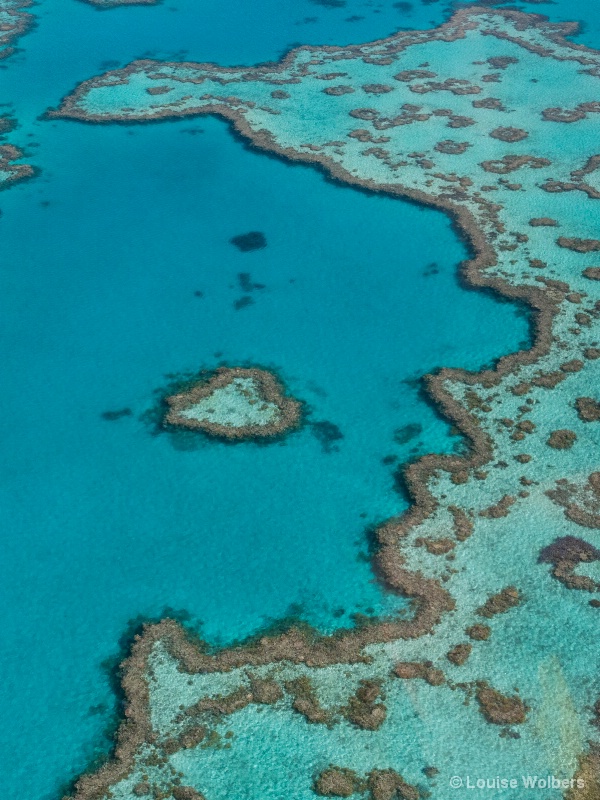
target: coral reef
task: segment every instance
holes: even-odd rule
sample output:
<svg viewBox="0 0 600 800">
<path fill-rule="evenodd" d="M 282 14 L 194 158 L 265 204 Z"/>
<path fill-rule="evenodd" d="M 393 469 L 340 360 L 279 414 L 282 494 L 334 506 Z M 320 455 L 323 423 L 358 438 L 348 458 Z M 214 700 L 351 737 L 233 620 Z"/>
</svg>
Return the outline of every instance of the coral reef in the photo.
<svg viewBox="0 0 600 800">
<path fill-rule="evenodd" d="M 30 30 L 34 23 L 34 17 L 28 10 L 33 4 L 33 0 L 1 0 L 0 5 L 0 59 L 6 58 L 16 51 L 12 43 Z"/>
<path fill-rule="evenodd" d="M 582 593 L 564 591 L 552 578 L 579 589 L 596 563 L 583 543 L 555 543 L 583 527 L 600 528 L 600 480 L 595 469 L 597 447 L 594 400 L 600 362 L 600 291 L 588 254 L 600 250 L 599 228 L 591 206 L 597 198 L 595 137 L 567 136 L 557 149 L 555 123 L 571 121 L 570 133 L 591 124 L 596 113 L 600 54 L 567 40 L 575 26 L 509 10 L 469 7 L 459 9 L 446 24 L 430 31 L 401 31 L 388 38 L 362 45 L 295 48 L 279 64 L 224 68 L 212 64 L 140 61 L 84 82 L 47 116 L 97 123 L 141 123 L 206 114 L 220 115 L 257 150 L 318 167 L 341 183 L 416 201 L 447 212 L 470 247 L 470 257 L 460 268 L 465 283 L 495 292 L 528 309 L 532 341 L 477 373 L 444 367 L 423 379 L 427 392 L 465 442 L 461 454 L 427 455 L 401 468 L 401 478 L 411 499 L 410 509 L 371 530 L 372 568 L 384 588 L 411 600 L 410 612 L 389 615 L 325 635 L 299 625 L 215 652 L 188 640 L 179 626 L 169 619 L 146 627 L 134 644 L 124 671 L 125 714 L 112 761 L 79 782 L 75 797 L 85 800 L 134 779 L 146 748 L 154 748 L 167 763 L 150 691 L 161 695 L 156 702 L 193 707 L 204 725 L 226 715 L 232 722 L 260 704 L 263 719 L 287 713 L 311 735 L 327 735 L 340 726 L 356 747 L 357 763 L 350 764 L 375 800 L 395 797 L 417 798 L 420 790 L 402 763 L 382 770 L 375 757 L 389 727 L 394 691 L 410 695 L 430 728 L 429 751 L 437 765 L 457 753 L 456 726 L 473 726 L 473 711 L 455 703 L 451 736 L 427 717 L 431 692 L 451 705 L 457 688 L 436 664 L 461 668 L 466 695 L 473 692 L 484 720 L 503 727 L 515 755 L 526 752 L 526 740 L 505 726 L 528 725 L 528 706 L 544 709 L 544 691 L 526 679 L 554 658 L 561 662 L 570 703 L 588 740 L 598 736 L 584 718 L 600 663 L 591 651 L 584 667 L 571 656 L 582 641 L 592 641 L 598 613 L 583 599 L 573 626 L 562 604 L 580 602 Z M 204 681 L 192 699 L 165 678 L 149 679 L 150 666 L 163 652 L 178 663 L 177 672 Z M 276 668 L 282 674 L 267 695 L 250 687 L 249 668 L 255 681 Z M 506 674 L 515 674 L 528 699 L 498 691 Z M 557 106 L 549 110 L 547 84 L 532 79 L 533 69 L 550 77 Z M 166 721 L 170 741 L 180 742 L 183 722 Z M 302 775 L 306 787 L 322 771 L 330 756 Z M 337 767 L 344 792 L 358 785 Z M 484 738 L 480 745 L 490 761 L 496 753 Z M 526 660 L 514 641 L 530 642 Z M 444 800 L 447 783 L 429 790 Z M 181 411 L 206 395 L 181 400 Z M 169 87 L 172 91 L 148 96 L 151 87 Z M 448 138 L 448 126 L 461 129 L 457 140 Z M 213 728 L 193 758 L 217 735 Z M 561 637 L 546 635 L 555 620 Z M 519 91 L 528 104 L 514 107 Z M 553 573 L 537 565 L 540 554 Z M 519 184 L 505 177 L 517 172 Z"/>
<path fill-rule="evenodd" d="M 553 565 L 552 575 L 568 588 L 594 592 L 600 588 L 600 584 L 588 577 L 574 574 L 575 568 L 580 564 L 600 560 L 600 550 L 581 539 L 571 536 L 567 536 L 556 540 L 551 544 L 542 549 L 539 559 L 541 563 L 549 563 Z"/>
<path fill-rule="evenodd" d="M 298 426 L 301 419 L 301 404 L 284 394 L 283 388 L 272 374 L 260 369 L 231 368 L 221 367 L 207 380 L 202 380 L 187 391 L 165 398 L 169 409 L 164 419 L 167 426 L 182 427 L 200 431 L 211 436 L 231 440 L 245 440 L 278 436 Z"/>
<path fill-rule="evenodd" d="M 9 144 L 0 144 L 0 189 L 4 189 L 17 182 L 33 177 L 36 173 L 35 169 L 31 166 L 27 164 L 18 164 L 12 163 L 23 158 L 23 152 L 18 148 Z"/>
<path fill-rule="evenodd" d="M 327 797 L 349 797 L 357 792 L 360 787 L 360 781 L 357 775 L 351 770 L 333 766 L 331 766 L 319 774 L 315 781 L 314 790 L 317 795 Z"/>
<path fill-rule="evenodd" d="M 525 722 L 528 709 L 525 703 L 517 695 L 509 696 L 504 695 L 483 681 L 477 686 L 476 697 L 481 712 L 488 722 L 498 725 L 510 725 L 521 724 Z"/>
</svg>

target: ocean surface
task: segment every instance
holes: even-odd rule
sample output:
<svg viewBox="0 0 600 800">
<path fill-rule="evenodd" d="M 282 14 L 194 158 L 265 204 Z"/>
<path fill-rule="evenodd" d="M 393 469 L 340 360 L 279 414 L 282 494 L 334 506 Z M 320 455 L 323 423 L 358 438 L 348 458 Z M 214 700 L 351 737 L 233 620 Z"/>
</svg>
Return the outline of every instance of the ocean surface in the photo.
<svg viewBox="0 0 600 800">
<path fill-rule="evenodd" d="M 309 2 L 170 0 L 158 6 L 99 11 L 77 0 L 47 0 L 33 9 L 39 25 L 19 42 L 21 50 L 0 65 L 1 100 L 21 124 L 9 141 L 22 147 L 40 176 L 1 194 L 0 338 L 2 343 L 1 498 L 3 538 L 0 568 L 3 678 L 0 685 L 1 745 L 4 793 L 10 798 L 57 798 L 72 779 L 109 748 L 115 713 L 114 670 L 135 620 L 160 618 L 169 608 L 216 646 L 239 640 L 288 615 L 299 616 L 325 632 L 353 624 L 352 613 L 381 614 L 402 609 L 402 601 L 384 594 L 374 580 L 368 559 L 368 528 L 407 507 L 395 473 L 399 464 L 425 452 L 452 452 L 460 441 L 420 394 L 418 377 L 443 365 L 476 369 L 529 341 L 529 323 L 521 308 L 461 286 L 456 265 L 469 254 L 443 213 L 337 185 L 312 168 L 287 164 L 246 148 L 223 121 L 207 118 L 138 126 L 94 126 L 40 118 L 81 80 L 144 55 L 242 65 L 277 59 L 294 43 L 343 44 L 383 37 L 399 29 L 440 25 L 450 11 L 440 3 L 366 3 L 350 0 L 342 8 Z M 275 370 L 293 395 L 308 404 L 306 426 L 282 441 L 268 446 L 224 444 L 158 432 L 153 419 L 166 387 L 180 376 L 222 364 L 259 364 Z M 585 23 L 579 42 L 600 47 L 600 20 L 593 2 L 560 1 L 518 8 Z M 241 253 L 229 239 L 249 231 L 264 232 L 267 248 Z M 252 303 L 242 306 L 244 272 L 264 287 L 250 292 Z M 126 409 L 131 412 L 110 420 L 102 415 Z"/>
</svg>

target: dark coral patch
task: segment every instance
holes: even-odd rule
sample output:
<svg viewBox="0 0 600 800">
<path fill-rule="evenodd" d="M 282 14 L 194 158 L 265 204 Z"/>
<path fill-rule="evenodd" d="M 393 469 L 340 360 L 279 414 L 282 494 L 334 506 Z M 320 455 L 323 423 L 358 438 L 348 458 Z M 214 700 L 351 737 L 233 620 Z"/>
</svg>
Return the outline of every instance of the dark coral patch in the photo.
<svg viewBox="0 0 600 800">
<path fill-rule="evenodd" d="M 248 252 L 259 249 L 264 249 L 267 245 L 267 241 L 265 236 L 262 232 L 256 231 L 252 231 L 245 234 L 241 234 L 231 238 L 230 242 L 242 252 Z"/>
<path fill-rule="evenodd" d="M 245 293 L 250 293 L 256 290 L 262 290 L 266 288 L 264 284 L 254 282 L 251 277 L 251 273 L 243 272 L 238 274 L 238 280 L 241 290 Z"/>
<path fill-rule="evenodd" d="M 244 295 L 236 300 L 233 304 L 234 309 L 237 311 L 244 309 L 251 305 L 255 302 L 253 298 L 248 295 Z"/>
<path fill-rule="evenodd" d="M 311 427 L 314 437 L 320 442 L 323 452 L 328 453 L 334 452 L 339 450 L 335 443 L 343 439 L 344 437 L 338 426 L 327 420 L 311 422 Z"/>
<path fill-rule="evenodd" d="M 115 421 L 120 419 L 126 417 L 132 416 L 132 411 L 129 407 L 117 410 L 110 410 L 102 412 L 101 416 L 103 420 L 110 421 Z"/>
<path fill-rule="evenodd" d="M 394 441 L 399 444 L 404 445 L 416 438 L 422 433 L 423 429 L 422 425 L 419 423 L 410 423 L 398 429 L 394 432 Z"/>
</svg>

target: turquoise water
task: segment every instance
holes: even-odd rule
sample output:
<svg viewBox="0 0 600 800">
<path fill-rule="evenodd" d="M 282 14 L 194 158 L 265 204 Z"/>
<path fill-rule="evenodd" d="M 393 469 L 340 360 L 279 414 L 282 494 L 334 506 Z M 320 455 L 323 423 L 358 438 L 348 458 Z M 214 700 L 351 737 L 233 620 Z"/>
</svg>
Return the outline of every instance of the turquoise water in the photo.
<svg viewBox="0 0 600 800">
<path fill-rule="evenodd" d="M 22 126 L 11 138 L 43 172 L 39 178 L 2 194 L 0 323 L 3 346 L 2 501 L 5 536 L 1 572 L 5 675 L 0 699 L 3 717 L 19 727 L 3 726 L 5 793 L 13 797 L 50 798 L 108 744 L 103 734 L 115 701 L 104 663 L 118 654 L 118 642 L 133 617 L 158 617 L 166 606 L 187 611 L 211 643 L 223 645 L 293 611 L 326 631 L 350 623 L 351 612 L 380 613 L 397 609 L 399 602 L 380 593 L 365 559 L 367 527 L 406 507 L 385 456 L 406 460 L 417 453 L 451 451 L 457 440 L 419 395 L 413 378 L 441 365 L 476 368 L 527 339 L 527 321 L 511 306 L 459 286 L 455 265 L 467 254 L 444 215 L 399 201 L 368 195 L 327 182 L 316 172 L 245 150 L 221 121 L 206 119 L 143 127 L 97 127 L 36 119 L 79 81 L 99 71 L 108 59 L 122 64 L 150 50 L 157 57 L 186 56 L 226 64 L 274 59 L 293 42 L 346 43 L 384 36 L 400 26 L 439 24 L 447 10 L 434 3 L 403 14 L 391 5 L 352 4 L 337 10 L 301 1 L 284 9 L 272 1 L 245 6 L 191 2 L 100 12 L 72 0 L 53 0 L 36 9 L 40 26 L 20 42 L 24 50 L 2 65 L 3 100 L 10 102 Z M 142 418 L 168 376 L 220 363 L 256 362 L 276 369 L 292 393 L 310 405 L 309 422 L 330 421 L 344 436 L 326 447 L 310 424 L 279 445 L 234 447 L 159 435 Z M 268 248 L 241 254 L 228 239 L 251 230 L 264 231 Z M 255 303 L 236 311 L 242 271 L 267 288 L 251 293 Z M 533 7 L 557 19 L 574 17 L 574 3 Z M 592 5 L 575 13 L 591 22 L 581 40 L 594 45 Z M 396 430 L 420 424 L 422 432 L 406 443 Z M 102 419 L 103 412 L 127 408 L 133 413 L 116 421 Z"/>
</svg>

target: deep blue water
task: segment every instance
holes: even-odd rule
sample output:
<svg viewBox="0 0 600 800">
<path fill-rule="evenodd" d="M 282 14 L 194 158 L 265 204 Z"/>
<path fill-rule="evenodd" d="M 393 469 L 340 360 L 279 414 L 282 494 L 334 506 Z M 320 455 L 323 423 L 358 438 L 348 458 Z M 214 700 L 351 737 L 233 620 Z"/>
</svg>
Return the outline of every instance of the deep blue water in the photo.
<svg viewBox="0 0 600 800">
<path fill-rule="evenodd" d="M 438 25 L 447 11 L 441 4 L 414 5 L 410 13 L 386 4 L 351 2 L 338 10 L 299 0 L 282 7 L 274 1 L 210 3 L 193 0 L 171 0 L 158 7 L 98 11 L 74 0 L 48 0 L 35 9 L 40 23 L 0 72 L 3 101 L 10 102 L 22 126 L 11 138 L 42 171 L 39 178 L 2 194 L 0 324 L 2 351 L 1 485 L 4 535 L 0 574 L 4 672 L 1 691 L 4 792 L 13 798 L 50 798 L 108 744 L 103 734 L 115 703 L 104 662 L 116 656 L 129 619 L 159 616 L 166 606 L 187 611 L 215 645 L 243 637 L 293 609 L 324 630 L 348 624 L 353 611 L 383 613 L 402 604 L 380 592 L 365 560 L 365 528 L 406 507 L 382 458 L 453 449 L 457 441 L 420 396 L 411 379 L 442 364 L 474 368 L 521 345 L 528 325 L 513 307 L 459 286 L 455 266 L 467 253 L 443 214 L 334 185 L 310 168 L 292 166 L 245 149 L 222 121 L 207 119 L 133 127 L 99 127 L 37 119 L 65 93 L 111 61 L 122 64 L 142 54 L 246 64 L 276 58 L 294 42 L 344 43 L 385 36 L 399 27 Z M 311 420 L 335 423 L 343 435 L 328 453 L 310 425 L 282 443 L 266 447 L 225 445 L 155 436 L 142 418 L 168 375 L 220 362 L 256 362 L 277 368 L 292 393 L 309 403 Z M 579 15 L 590 23 L 581 41 L 599 42 L 592 4 L 560 2 L 531 8 L 561 19 Z M 264 231 L 269 247 L 243 255 L 228 243 L 231 236 L 251 230 Z M 235 311 L 241 271 L 267 287 L 253 293 L 254 305 Z M 404 445 L 394 440 L 395 430 L 419 424 L 423 432 Z M 108 423 L 100 414 L 126 407 L 133 415 Z"/>
</svg>

